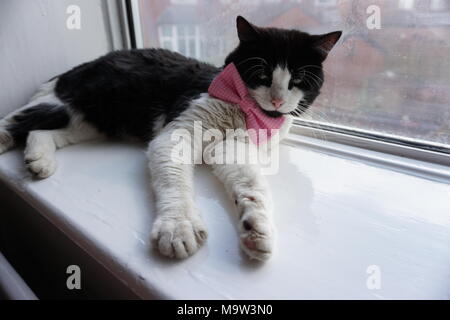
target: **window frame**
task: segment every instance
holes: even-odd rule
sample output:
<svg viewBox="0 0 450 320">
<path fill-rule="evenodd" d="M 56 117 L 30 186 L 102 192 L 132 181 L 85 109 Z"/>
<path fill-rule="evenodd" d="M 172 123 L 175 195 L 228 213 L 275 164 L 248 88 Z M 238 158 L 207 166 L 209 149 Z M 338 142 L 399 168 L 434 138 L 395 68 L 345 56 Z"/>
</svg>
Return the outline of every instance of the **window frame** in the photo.
<svg viewBox="0 0 450 320">
<path fill-rule="evenodd" d="M 372 131 L 330 123 L 325 123 L 317 121 L 299 118 L 295 118 L 291 133 L 295 135 L 314 139 L 317 142 L 316 147 L 321 143 L 331 142 L 339 144 L 343 146 L 355 147 L 366 150 L 379 152 L 408 159 L 411 159 L 438 165 L 450 167 L 450 147 L 446 145 L 442 144 L 379 132 Z M 135 38 L 134 44 L 131 40 L 129 48 L 143 48 L 143 34 L 142 34 L 138 0 L 116 0 L 125 2 L 127 5 L 121 7 L 127 11 L 130 39 Z M 446 179 L 450 180 L 450 171 Z"/>
<path fill-rule="evenodd" d="M 319 141 L 332 142 L 373 151 L 380 152 L 397 156 L 450 167 L 450 149 L 444 145 L 425 141 L 387 134 L 379 132 L 375 132 L 316 121 L 296 118 L 291 132 L 295 134 L 312 138 Z"/>
</svg>

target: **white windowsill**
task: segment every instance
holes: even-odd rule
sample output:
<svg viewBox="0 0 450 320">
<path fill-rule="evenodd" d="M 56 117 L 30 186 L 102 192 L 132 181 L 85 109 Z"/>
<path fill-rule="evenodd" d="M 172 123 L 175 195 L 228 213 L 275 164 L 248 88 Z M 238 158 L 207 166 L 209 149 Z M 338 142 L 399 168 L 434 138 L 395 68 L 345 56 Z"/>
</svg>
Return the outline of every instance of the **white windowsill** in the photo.
<svg viewBox="0 0 450 320">
<path fill-rule="evenodd" d="M 58 151 L 57 155 L 60 166 L 56 174 L 48 180 L 34 182 L 25 171 L 21 152 L 15 151 L 0 156 L 0 177 L 44 216 L 142 298 L 156 297 L 182 299 L 340 299 L 450 298 L 450 213 L 449 208 L 450 188 L 448 184 L 388 169 L 379 162 L 375 166 L 360 157 L 353 158 L 348 151 L 334 157 L 330 141 L 318 143 L 324 148 L 321 153 L 313 149 L 314 142 L 294 138 L 281 148 L 280 174 L 268 177 L 275 202 L 275 219 L 278 231 L 277 253 L 264 266 L 250 262 L 241 254 L 233 222 L 234 205 L 225 195 L 223 188 L 206 168 L 201 167 L 196 170 L 196 198 L 210 233 L 207 244 L 193 257 L 185 261 L 167 261 L 150 249 L 149 235 L 153 218 L 152 200 L 150 195 L 145 154 L 142 147 L 110 143 L 94 143 L 74 146 Z M 372 265 L 378 265 L 381 271 L 381 290 L 369 290 L 365 284 L 369 276 L 365 271 Z M 393 156 L 386 156 L 391 161 L 401 161 Z"/>
</svg>

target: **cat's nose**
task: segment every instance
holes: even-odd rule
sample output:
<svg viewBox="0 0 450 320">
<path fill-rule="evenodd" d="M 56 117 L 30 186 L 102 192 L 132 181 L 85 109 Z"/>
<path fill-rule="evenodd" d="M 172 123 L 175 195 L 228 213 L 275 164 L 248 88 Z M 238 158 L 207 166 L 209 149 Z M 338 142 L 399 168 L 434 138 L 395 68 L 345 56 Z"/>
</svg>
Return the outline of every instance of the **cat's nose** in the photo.
<svg viewBox="0 0 450 320">
<path fill-rule="evenodd" d="M 278 109 L 284 104 L 284 100 L 280 99 L 273 99 L 272 101 L 272 105 L 277 109 Z"/>
</svg>

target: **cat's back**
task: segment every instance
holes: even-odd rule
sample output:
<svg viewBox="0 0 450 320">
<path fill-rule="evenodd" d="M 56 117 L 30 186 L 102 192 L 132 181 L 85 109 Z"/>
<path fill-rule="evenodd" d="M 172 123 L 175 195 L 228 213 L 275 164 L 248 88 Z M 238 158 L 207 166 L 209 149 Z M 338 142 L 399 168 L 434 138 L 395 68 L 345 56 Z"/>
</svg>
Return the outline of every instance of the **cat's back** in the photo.
<svg viewBox="0 0 450 320">
<path fill-rule="evenodd" d="M 165 49 L 141 49 L 112 52 L 91 62 L 83 64 L 58 77 L 55 90 L 58 97 L 74 109 L 82 112 L 88 121 L 92 122 L 109 134 L 116 135 L 123 132 L 140 137 L 148 137 L 149 133 L 147 127 L 159 116 L 164 115 L 167 121 L 172 120 L 188 107 L 190 100 L 206 92 L 212 80 L 221 71 L 216 67 Z"/>
<path fill-rule="evenodd" d="M 57 85 L 57 91 L 64 95 L 68 91 L 72 92 L 85 89 L 104 90 L 112 90 L 129 87 L 146 90 L 158 88 L 172 91 L 171 96 L 179 92 L 196 88 L 205 90 L 214 77 L 220 70 L 213 66 L 165 49 L 138 49 L 134 50 L 125 50 L 112 52 L 91 62 L 80 65 L 60 76 Z"/>
</svg>

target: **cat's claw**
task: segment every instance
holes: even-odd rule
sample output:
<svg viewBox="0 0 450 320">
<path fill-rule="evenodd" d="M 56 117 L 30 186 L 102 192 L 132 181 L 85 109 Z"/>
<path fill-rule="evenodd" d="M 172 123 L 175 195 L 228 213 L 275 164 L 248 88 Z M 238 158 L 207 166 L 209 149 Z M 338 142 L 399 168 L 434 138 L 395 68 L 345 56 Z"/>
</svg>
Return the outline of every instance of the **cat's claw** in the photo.
<svg viewBox="0 0 450 320">
<path fill-rule="evenodd" d="M 182 259 L 187 258 L 197 252 L 207 238 L 207 231 L 200 219 L 184 217 L 164 217 L 158 218 L 153 227 L 152 234 L 152 240 L 155 248 L 163 255 L 167 257 Z"/>
</svg>

